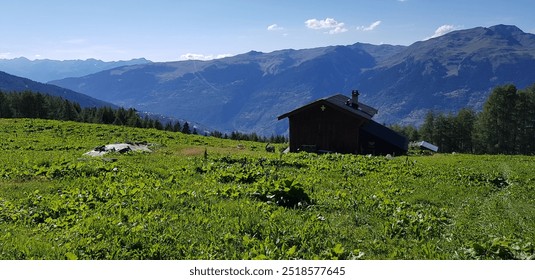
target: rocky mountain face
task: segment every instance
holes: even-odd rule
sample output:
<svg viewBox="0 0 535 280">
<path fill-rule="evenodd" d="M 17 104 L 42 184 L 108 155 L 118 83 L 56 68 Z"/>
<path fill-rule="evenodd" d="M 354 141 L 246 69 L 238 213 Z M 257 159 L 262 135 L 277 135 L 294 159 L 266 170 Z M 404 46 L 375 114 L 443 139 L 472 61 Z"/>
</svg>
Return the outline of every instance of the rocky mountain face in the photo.
<svg viewBox="0 0 535 280">
<path fill-rule="evenodd" d="M 358 86 L 365 94 L 362 100 L 367 100 L 379 109 L 381 119 L 389 123 L 420 124 L 427 110 L 446 111 L 456 111 L 464 107 L 470 107 L 479 110 L 490 92 L 496 86 L 511 83 L 522 89 L 535 82 L 535 35 L 525 33 L 513 26 L 498 25 L 488 28 L 477 28 L 452 32 L 444 36 L 413 44 L 402 51 L 382 61 L 372 69 L 362 73 Z"/>
<path fill-rule="evenodd" d="M 59 96 L 65 99 L 79 103 L 83 107 L 102 107 L 106 106 L 113 107 L 117 107 L 114 105 L 74 91 L 53 85 L 36 82 L 29 79 L 16 76 L 0 71 L 0 91 L 7 93 L 12 92 L 17 92 L 30 91 L 37 92 L 54 96 Z"/>
<path fill-rule="evenodd" d="M 95 59 L 79 60 L 62 60 L 64 61 L 46 59 L 32 60 L 22 57 L 18 58 L 12 59 L 0 59 L 0 70 L 17 76 L 28 78 L 32 80 L 45 83 L 52 80 L 56 80 L 71 77 L 79 77 L 105 70 L 127 65 L 142 64 L 152 62 L 143 58 L 142 58 L 125 61 L 117 61 L 107 62 Z"/>
<path fill-rule="evenodd" d="M 455 111 L 464 107 L 472 107 L 478 111 L 493 87 L 511 82 L 521 89 L 535 82 L 535 35 L 526 33 L 514 26 L 499 25 L 488 28 L 481 27 L 452 32 L 440 37 L 404 46 L 358 44 L 298 50 L 282 50 L 269 53 L 251 52 L 231 57 L 209 61 L 185 61 L 124 66 L 78 78 L 69 78 L 50 82 L 56 85 L 68 88 L 118 105 L 199 122 L 219 131 L 231 131 L 254 132 L 265 135 L 285 133 L 288 126 L 287 121 L 277 121 L 277 116 L 322 97 L 338 93 L 349 95 L 352 89 L 358 89 L 361 93 L 360 101 L 379 109 L 375 120 L 383 123 L 420 124 L 428 110 L 443 111 Z"/>
</svg>

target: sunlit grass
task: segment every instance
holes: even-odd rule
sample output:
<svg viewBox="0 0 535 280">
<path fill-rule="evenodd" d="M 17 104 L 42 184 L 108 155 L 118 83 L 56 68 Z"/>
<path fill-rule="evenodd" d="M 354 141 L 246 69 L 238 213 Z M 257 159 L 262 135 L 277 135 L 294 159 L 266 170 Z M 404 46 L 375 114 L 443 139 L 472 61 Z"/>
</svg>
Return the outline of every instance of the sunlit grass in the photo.
<svg viewBox="0 0 535 280">
<path fill-rule="evenodd" d="M 228 140 L 147 129 L 39 120 L 0 120 L 0 167 L 0 259 L 353 259 L 534 259 L 535 221 L 535 173 L 535 158 L 526 156 L 500 156 L 446 155 L 398 157 L 393 159 L 350 155 L 280 154 L 283 145 L 278 145 L 275 153 L 266 152 L 263 143 Z M 151 144 L 152 153 L 109 154 L 101 158 L 90 158 L 82 154 L 97 146 L 124 141 L 145 141 Z"/>
</svg>

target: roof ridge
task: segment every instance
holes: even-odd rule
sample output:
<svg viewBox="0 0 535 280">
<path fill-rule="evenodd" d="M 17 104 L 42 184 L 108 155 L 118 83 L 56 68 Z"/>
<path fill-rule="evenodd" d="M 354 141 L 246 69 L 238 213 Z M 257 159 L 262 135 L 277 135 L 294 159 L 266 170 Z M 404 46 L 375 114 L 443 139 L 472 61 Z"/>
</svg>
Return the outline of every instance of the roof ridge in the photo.
<svg viewBox="0 0 535 280">
<path fill-rule="evenodd" d="M 367 119 L 371 119 L 378 111 L 374 108 L 370 106 L 360 102 L 357 103 L 359 104 L 358 108 L 348 105 L 349 98 L 342 94 L 338 93 L 326 97 L 320 98 L 279 116 L 278 119 L 280 120 L 294 114 L 295 113 L 318 102 L 326 102 L 340 109 L 349 113 L 354 114 Z"/>
<path fill-rule="evenodd" d="M 338 93 L 322 99 L 332 103 L 337 102 L 337 103 L 341 100 L 343 99 L 345 105 L 357 110 L 361 111 L 372 117 L 376 114 L 377 114 L 378 110 L 377 109 L 359 101 L 358 104 L 358 108 L 353 108 L 355 107 L 350 106 L 351 102 L 351 98 L 340 93 Z M 336 105 L 340 106 L 340 104 L 335 104 Z"/>
</svg>

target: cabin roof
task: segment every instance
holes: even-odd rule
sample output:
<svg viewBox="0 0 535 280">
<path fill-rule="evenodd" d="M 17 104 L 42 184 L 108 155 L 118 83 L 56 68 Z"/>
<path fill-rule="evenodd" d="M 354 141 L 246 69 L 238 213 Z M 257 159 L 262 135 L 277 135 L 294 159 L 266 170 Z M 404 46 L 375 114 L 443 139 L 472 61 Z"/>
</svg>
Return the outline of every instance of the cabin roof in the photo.
<svg viewBox="0 0 535 280">
<path fill-rule="evenodd" d="M 336 94 L 329 97 L 321 98 L 305 105 L 294 110 L 279 116 L 277 120 L 280 120 L 306 110 L 311 107 L 319 103 L 327 103 L 340 110 L 358 117 L 364 118 L 370 120 L 378 111 L 374 108 L 365 104 L 358 102 L 358 109 L 351 105 L 351 99 L 348 97 L 341 94 Z"/>
<path fill-rule="evenodd" d="M 378 123 L 372 120 L 364 124 L 361 128 L 361 130 L 365 131 L 374 136 L 396 147 L 406 151 L 408 148 L 408 141 L 406 137 L 389 128 Z"/>
<path fill-rule="evenodd" d="M 421 148 L 425 148 L 432 151 L 437 152 L 438 152 L 439 147 L 430 143 L 425 141 L 422 141 L 417 143 L 417 145 Z"/>
</svg>

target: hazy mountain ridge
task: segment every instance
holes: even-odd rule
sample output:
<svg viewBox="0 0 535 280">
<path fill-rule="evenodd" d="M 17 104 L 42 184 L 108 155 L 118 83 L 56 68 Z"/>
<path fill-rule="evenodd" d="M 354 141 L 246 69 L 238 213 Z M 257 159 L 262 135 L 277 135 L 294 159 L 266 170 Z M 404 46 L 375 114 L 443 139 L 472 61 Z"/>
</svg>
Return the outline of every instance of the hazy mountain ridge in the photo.
<svg viewBox="0 0 535 280">
<path fill-rule="evenodd" d="M 32 80 L 44 83 L 52 80 L 56 80 L 71 77 L 79 77 L 98 72 L 122 66 L 140 64 L 150 63 L 151 61 L 141 58 L 124 61 L 115 61 L 107 62 L 95 59 L 77 60 L 58 60 L 42 59 L 30 60 L 24 57 L 21 57 L 13 59 L 0 59 L 0 70 L 17 76 L 28 78 Z"/>
<path fill-rule="evenodd" d="M 79 103 L 83 107 L 102 107 L 106 106 L 113 107 L 117 107 L 114 105 L 77 92 L 54 85 L 36 82 L 29 79 L 16 76 L 0 71 L 0 91 L 8 93 L 9 92 L 17 92 L 30 91 L 62 97 L 65 99 Z"/>
<path fill-rule="evenodd" d="M 535 35 L 525 33 L 513 26 L 498 25 L 488 28 L 480 27 L 452 32 L 440 37 L 414 43 L 409 46 L 373 45 L 359 43 L 347 46 L 336 46 L 299 50 L 292 49 L 263 53 L 253 51 L 232 57 L 209 61 L 184 61 L 119 67 L 79 78 L 72 78 L 51 82 L 57 85 L 69 88 L 118 105 L 196 121 L 223 131 L 236 130 L 263 134 L 282 133 L 287 130 L 287 122 L 277 122 L 277 116 L 319 98 L 336 93 L 349 94 L 353 88 L 361 91 L 361 101 L 379 109 L 376 121 L 388 123 L 420 124 L 427 110 L 455 111 L 463 107 L 479 109 L 493 87 L 506 83 L 515 83 L 520 89 L 535 82 Z"/>
</svg>

